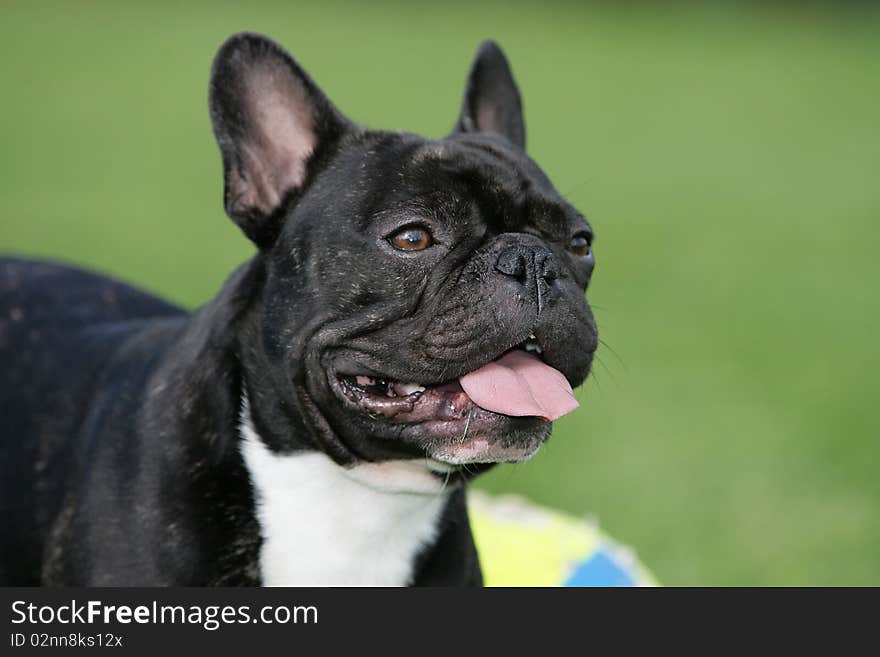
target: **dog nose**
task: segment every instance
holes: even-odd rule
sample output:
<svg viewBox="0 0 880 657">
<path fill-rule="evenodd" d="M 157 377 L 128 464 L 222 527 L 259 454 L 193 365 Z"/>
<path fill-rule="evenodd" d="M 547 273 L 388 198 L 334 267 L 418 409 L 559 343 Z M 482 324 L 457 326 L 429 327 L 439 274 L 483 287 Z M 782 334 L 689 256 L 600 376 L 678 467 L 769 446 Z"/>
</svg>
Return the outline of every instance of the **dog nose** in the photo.
<svg viewBox="0 0 880 657">
<path fill-rule="evenodd" d="M 510 246 L 503 250 L 496 260 L 495 269 L 527 286 L 533 282 L 543 281 L 546 285 L 551 285 L 558 277 L 558 271 L 554 256 L 547 248 L 539 245 L 525 245 L 520 244 Z"/>
<path fill-rule="evenodd" d="M 499 255 L 495 264 L 495 269 L 506 276 L 512 277 L 528 289 L 534 288 L 534 292 L 537 296 L 538 312 L 542 311 L 544 298 L 559 275 L 557 264 L 553 255 L 546 247 L 534 244 L 517 244 L 506 247 Z"/>
</svg>

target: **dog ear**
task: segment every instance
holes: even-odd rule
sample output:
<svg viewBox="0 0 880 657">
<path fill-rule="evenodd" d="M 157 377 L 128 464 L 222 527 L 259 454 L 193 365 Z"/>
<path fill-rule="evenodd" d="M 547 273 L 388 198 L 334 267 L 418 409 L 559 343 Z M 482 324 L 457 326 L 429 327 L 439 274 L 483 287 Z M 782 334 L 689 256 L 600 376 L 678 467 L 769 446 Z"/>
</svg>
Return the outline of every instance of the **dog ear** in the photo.
<svg viewBox="0 0 880 657">
<path fill-rule="evenodd" d="M 209 96 L 209 107 L 214 132 L 222 154 L 225 184 L 224 201 L 226 212 L 259 248 L 271 246 L 281 227 L 279 212 L 291 197 L 299 195 L 308 183 L 315 165 L 350 125 L 303 70 L 280 45 L 260 34 L 239 33 L 231 37 L 220 47 L 213 64 Z"/>
<path fill-rule="evenodd" d="M 498 44 L 490 39 L 479 46 L 468 77 L 460 116 L 456 128 L 456 132 L 490 132 L 502 135 L 521 148 L 525 148 L 525 131 L 521 98 L 506 57 Z"/>
</svg>

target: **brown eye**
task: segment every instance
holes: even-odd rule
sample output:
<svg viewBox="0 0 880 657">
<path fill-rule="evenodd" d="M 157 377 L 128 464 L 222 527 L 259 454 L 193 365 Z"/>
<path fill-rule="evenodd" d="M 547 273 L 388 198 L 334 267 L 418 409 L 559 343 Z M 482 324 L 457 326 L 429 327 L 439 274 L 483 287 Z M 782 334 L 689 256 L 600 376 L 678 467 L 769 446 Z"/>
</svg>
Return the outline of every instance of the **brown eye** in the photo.
<svg viewBox="0 0 880 657">
<path fill-rule="evenodd" d="M 569 250 L 577 256 L 582 257 L 589 255 L 591 248 L 591 239 L 589 235 L 581 233 L 574 236 L 571 240 L 569 246 Z"/>
<path fill-rule="evenodd" d="M 433 239 L 431 234 L 424 228 L 413 226 L 403 228 L 389 237 L 389 242 L 397 249 L 403 251 L 418 251 L 426 249 L 434 244 Z"/>
</svg>

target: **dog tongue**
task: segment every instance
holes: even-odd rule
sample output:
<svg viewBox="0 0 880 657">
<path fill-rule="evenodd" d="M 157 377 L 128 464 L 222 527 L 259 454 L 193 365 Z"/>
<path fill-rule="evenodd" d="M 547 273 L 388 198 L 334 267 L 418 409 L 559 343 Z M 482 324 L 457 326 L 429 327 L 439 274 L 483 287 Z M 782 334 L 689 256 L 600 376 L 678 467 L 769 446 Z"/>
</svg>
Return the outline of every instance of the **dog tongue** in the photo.
<svg viewBox="0 0 880 657">
<path fill-rule="evenodd" d="M 474 403 L 487 410 L 510 416 L 535 416 L 553 421 L 577 408 L 579 404 L 575 399 L 571 388 L 563 374 L 545 363 L 532 354 L 522 350 L 515 350 L 460 378 L 462 388 Z"/>
</svg>

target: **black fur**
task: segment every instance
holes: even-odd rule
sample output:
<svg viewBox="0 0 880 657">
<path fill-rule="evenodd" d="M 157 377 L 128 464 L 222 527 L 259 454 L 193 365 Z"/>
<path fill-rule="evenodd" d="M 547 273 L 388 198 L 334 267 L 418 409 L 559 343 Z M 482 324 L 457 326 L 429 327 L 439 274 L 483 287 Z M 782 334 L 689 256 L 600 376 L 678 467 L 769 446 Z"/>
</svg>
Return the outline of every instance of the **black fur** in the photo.
<svg viewBox="0 0 880 657">
<path fill-rule="evenodd" d="M 443 141 L 408 134 L 366 130 L 348 122 L 281 47 L 256 34 L 233 36 L 219 51 L 211 79 L 210 111 L 224 163 L 224 204 L 229 215 L 259 247 L 257 255 L 231 276 L 215 299 L 192 315 L 107 277 L 59 265 L 12 259 L 0 260 L 0 416 L 3 420 L 0 448 L 0 583 L 10 585 L 259 585 L 259 534 L 251 485 L 239 451 L 238 425 L 243 393 L 248 396 L 254 427 L 273 451 L 321 450 L 342 466 L 394 458 L 423 458 L 460 437 L 463 420 L 412 422 L 360 411 L 339 395 L 340 377 L 359 374 L 434 385 L 459 378 L 534 334 L 540 339 L 546 361 L 578 386 L 588 374 L 598 338 L 584 294 L 593 268 L 592 254 L 578 257 L 567 249 L 573 234 L 593 235 L 584 218 L 558 195 L 549 180 L 522 150 L 525 138 L 519 94 L 498 45 L 484 43 L 473 66 L 456 130 Z M 491 464 L 478 463 L 456 472 L 438 538 L 416 561 L 413 584 L 477 585 L 482 581 L 467 519 L 463 481 Z M 467 424 L 501 447 L 537 445 L 549 436 L 550 424 L 537 418 L 512 418 L 477 409 Z M 416 224 L 432 231 L 436 244 L 420 252 L 397 252 L 386 238 L 402 227 Z"/>
</svg>

